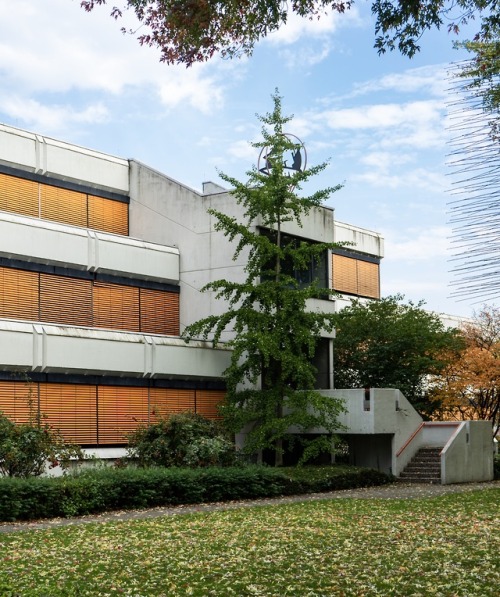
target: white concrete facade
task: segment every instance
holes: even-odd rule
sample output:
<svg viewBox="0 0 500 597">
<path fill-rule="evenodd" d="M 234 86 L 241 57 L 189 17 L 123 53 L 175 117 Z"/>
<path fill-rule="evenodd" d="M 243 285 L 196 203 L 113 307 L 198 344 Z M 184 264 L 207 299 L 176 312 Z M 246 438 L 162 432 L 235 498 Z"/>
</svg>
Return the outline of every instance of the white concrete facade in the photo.
<svg viewBox="0 0 500 597">
<path fill-rule="evenodd" d="M 179 249 L 181 257 L 180 274 L 181 291 L 184 298 L 182 303 L 181 328 L 211 314 L 224 312 L 225 306 L 221 300 L 216 301 L 210 293 L 201 293 L 203 286 L 212 281 L 223 278 L 236 282 L 243 281 L 246 255 L 244 251 L 233 261 L 234 247 L 222 234 L 214 230 L 214 218 L 207 213 L 210 208 L 241 220 L 243 211 L 229 191 L 213 183 L 204 183 L 205 194 L 201 194 L 154 170 L 136 161 L 131 161 L 130 180 L 130 209 L 131 235 L 161 244 L 168 242 Z M 384 241 L 380 234 L 334 221 L 334 209 L 325 207 L 312 210 L 301 226 L 295 223 L 285 223 L 282 229 L 284 233 L 300 237 L 313 242 L 348 242 L 350 249 L 380 259 L 384 256 Z M 333 307 L 325 301 L 320 301 L 327 312 L 338 311 L 352 299 L 347 296 L 340 296 L 330 299 Z M 261 223 L 258 219 L 251 225 L 255 231 L 260 227 Z M 228 329 L 223 339 L 230 339 L 232 332 Z M 151 213 L 157 214 L 156 220 L 151 221 Z M 331 284 L 331 273 L 329 268 L 329 281 Z"/>
<path fill-rule="evenodd" d="M 201 290 L 207 283 L 222 278 L 237 282 L 244 281 L 246 257 L 244 251 L 234 260 L 234 247 L 214 226 L 214 219 L 207 211 L 211 208 L 241 220 L 243 211 L 230 192 L 214 183 L 205 183 L 200 193 L 137 161 L 119 158 L 0 124 L 0 172 L 78 191 L 128 203 L 128 235 L 114 234 L 0 210 L 0 260 L 2 267 L 37 272 L 66 271 L 65 275 L 98 276 L 105 280 L 126 280 L 140 288 L 168 287 L 179 293 L 179 332 L 200 318 L 225 312 L 226 304 Z M 0 318 L 0 374 L 5 381 L 11 373 L 22 372 L 50 381 L 50 376 L 57 376 L 58 383 L 65 383 L 65 376 L 83 384 L 88 377 L 105 382 L 108 378 L 120 378 L 131 385 L 158 381 L 166 388 L 170 381 L 192 388 L 223 387 L 222 376 L 229 363 L 230 351 L 197 340 L 187 344 L 177 335 L 155 334 L 8 318 Z M 328 387 L 321 390 L 346 401 L 347 411 L 344 420 L 358 463 L 399 474 L 420 444 L 436 442 L 445 447 L 442 454 L 443 482 L 455 482 L 470 479 L 481 480 L 489 476 L 489 461 L 477 472 L 473 464 L 478 454 L 488 448 L 485 427 L 467 423 L 457 426 L 427 426 L 397 390 L 333 390 L 332 333 L 324 333 L 330 344 L 330 367 Z M 336 221 L 333 209 L 323 207 L 311 211 L 301 227 L 294 223 L 285 224 L 283 232 L 314 242 L 347 243 L 346 249 L 377 265 L 384 256 L 384 241 L 380 234 Z M 309 309 L 336 312 L 349 303 L 353 297 L 347 294 L 327 300 L 310 302 Z M 327 285 L 332 288 L 332 271 L 329 254 L 327 262 Z M 250 225 L 257 231 L 262 222 L 257 220 Z M 230 339 L 233 331 L 227 330 L 222 339 Z M 102 455 L 108 450 L 112 448 L 95 448 Z"/>
<path fill-rule="evenodd" d="M 138 291 L 179 293 L 181 282 L 181 254 L 171 235 L 162 236 L 159 243 L 149 231 L 159 215 L 149 210 L 142 231 L 136 228 L 130 213 L 130 161 L 0 124 L 0 171 L 5 180 L 23 179 L 46 187 L 66 189 L 80 197 L 91 195 L 127 204 L 129 235 L 116 234 L 50 220 L 40 217 L 30 217 L 14 211 L 0 211 L 0 264 L 6 272 L 34 272 L 27 277 L 36 280 L 36 275 L 56 275 L 55 280 L 81 280 L 92 287 L 96 280 L 102 285 L 117 284 Z M 68 387 L 77 384 L 115 387 L 164 389 L 202 398 L 211 392 L 220 393 L 223 389 L 223 373 L 230 363 L 230 352 L 222 347 L 215 349 L 207 342 L 192 341 L 188 344 L 177 335 L 145 333 L 124 329 L 86 327 L 59 323 L 51 317 L 49 322 L 7 318 L 0 318 L 0 379 L 5 384 L 24 379 L 47 386 L 68 383 Z M 96 448 L 100 455 L 112 458 L 117 449 L 99 444 Z"/>
<path fill-rule="evenodd" d="M 24 179 L 34 184 L 65 189 L 80 196 L 94 195 L 127 204 L 128 236 L 44 219 L 40 203 L 37 218 L 14 210 L 0 211 L 0 265 L 4 268 L 85 280 L 98 280 L 149 288 L 168 287 L 179 293 L 179 335 L 187 325 L 211 314 L 224 312 L 226 305 L 201 289 L 209 282 L 222 278 L 238 281 L 244 280 L 245 252 L 233 261 L 234 246 L 214 227 L 214 219 L 208 212 L 209 207 L 240 219 L 244 213 L 229 191 L 214 183 L 204 183 L 200 193 L 139 162 L 120 158 L 5 125 L 0 125 L 0 172 L 5 180 Z M 221 388 L 223 373 L 229 362 L 230 352 L 195 340 L 187 344 L 179 337 L 101 327 L 97 329 L 80 325 L 65 325 L 53 320 L 27 321 L 9 316 L 0 320 L 0 377 L 7 380 L 9 373 L 22 372 L 46 381 L 57 376 L 58 384 L 68 376 L 82 383 L 91 375 L 93 380 L 128 379 L 131 384 L 153 380 L 175 380 L 190 383 L 218 382 Z M 334 242 L 337 236 L 359 243 L 356 249 L 379 259 L 383 256 L 383 240 L 378 234 L 336 223 L 333 210 L 325 207 L 312 210 L 301 226 L 290 222 L 283 227 L 283 232 L 314 242 Z M 330 300 L 308 302 L 309 309 L 335 312 L 341 304 L 341 297 Z M 333 383 L 330 343 L 330 357 L 329 388 Z M 328 262 L 327 284 L 331 283 L 331 267 Z M 252 229 L 259 230 L 261 221 L 252 222 Z M 222 340 L 231 338 L 233 332 L 228 329 Z M 325 332 L 325 338 L 332 339 L 334 334 Z"/>
</svg>

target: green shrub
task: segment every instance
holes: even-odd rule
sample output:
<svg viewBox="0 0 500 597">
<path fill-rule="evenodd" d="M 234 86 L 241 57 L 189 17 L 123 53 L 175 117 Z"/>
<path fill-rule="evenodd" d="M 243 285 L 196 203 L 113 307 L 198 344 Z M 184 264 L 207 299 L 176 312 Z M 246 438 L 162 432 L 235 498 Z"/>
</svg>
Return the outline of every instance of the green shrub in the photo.
<svg viewBox="0 0 500 597">
<path fill-rule="evenodd" d="M 494 479 L 500 479 L 500 455 L 496 455 L 494 459 Z"/>
<path fill-rule="evenodd" d="M 134 433 L 129 436 L 129 457 L 137 461 L 138 465 L 142 467 L 154 466 L 175 467 L 186 467 L 227 466 L 235 463 L 235 450 L 233 444 L 225 436 L 221 427 L 216 423 L 194 413 L 188 412 L 173 415 L 160 419 L 158 423 L 147 426 L 140 426 Z"/>
<path fill-rule="evenodd" d="M 13 422 L 0 412 L 0 472 L 3 476 L 26 478 L 32 476 L 39 476 L 45 471 L 46 467 L 53 468 L 59 465 L 64 469 L 68 467 L 71 460 L 84 458 L 82 452 L 78 446 L 67 443 L 59 432 L 51 427 L 47 422 L 32 420 L 28 423 L 18 424 Z"/>
<path fill-rule="evenodd" d="M 289 469 L 254 466 L 245 467 L 173 468 L 161 468 L 91 469 L 74 474 L 56 478 L 44 477 L 23 479 L 19 478 L 0 478 L 0 521 L 7 521 L 78 516 L 107 511 L 210 502 L 261 498 L 317 492 L 384 484 L 391 480 L 388 476 L 377 471 L 344 467 L 306 467 Z"/>
</svg>

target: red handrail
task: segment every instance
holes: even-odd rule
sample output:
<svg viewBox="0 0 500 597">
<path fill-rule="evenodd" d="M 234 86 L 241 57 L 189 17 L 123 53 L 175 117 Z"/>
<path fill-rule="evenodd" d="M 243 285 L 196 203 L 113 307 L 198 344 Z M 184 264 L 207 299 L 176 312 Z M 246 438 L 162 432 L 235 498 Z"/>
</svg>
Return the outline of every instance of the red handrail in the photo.
<svg viewBox="0 0 500 597">
<path fill-rule="evenodd" d="M 417 429 L 400 449 L 396 454 L 396 457 L 399 457 L 401 454 L 412 441 L 418 434 L 421 430 L 425 424 L 426 423 L 422 422 Z"/>
</svg>

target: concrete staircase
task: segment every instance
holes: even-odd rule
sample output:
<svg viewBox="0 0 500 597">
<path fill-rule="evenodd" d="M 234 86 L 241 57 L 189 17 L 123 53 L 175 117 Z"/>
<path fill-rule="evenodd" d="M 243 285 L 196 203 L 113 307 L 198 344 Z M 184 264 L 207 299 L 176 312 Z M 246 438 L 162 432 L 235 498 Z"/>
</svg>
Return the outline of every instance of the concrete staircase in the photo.
<svg viewBox="0 0 500 597">
<path fill-rule="evenodd" d="M 420 449 L 400 475 L 399 481 L 409 483 L 416 483 L 441 484 L 441 468 L 440 457 L 441 447 L 430 447 Z"/>
</svg>

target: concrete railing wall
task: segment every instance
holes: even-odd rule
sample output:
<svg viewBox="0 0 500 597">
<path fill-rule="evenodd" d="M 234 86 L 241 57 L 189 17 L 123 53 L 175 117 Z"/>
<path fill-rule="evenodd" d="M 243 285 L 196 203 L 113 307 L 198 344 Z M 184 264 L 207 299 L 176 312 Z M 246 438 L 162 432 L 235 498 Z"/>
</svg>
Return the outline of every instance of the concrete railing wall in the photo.
<svg viewBox="0 0 500 597">
<path fill-rule="evenodd" d="M 493 469 L 494 450 L 491 421 L 466 421 L 458 424 L 454 433 L 445 446 L 441 454 L 441 484 L 447 484 L 465 482 L 477 482 L 493 480 Z"/>
<path fill-rule="evenodd" d="M 63 266 L 90 271 L 120 275 L 175 284 L 179 283 L 179 250 L 173 247 L 156 244 L 118 235 L 105 233 L 6 213 L 0 213 L 0 235 L 1 241 L 0 256 L 46 264 Z"/>
<path fill-rule="evenodd" d="M 424 423 L 420 437 L 420 447 L 443 447 L 448 443 L 455 433 L 460 424 L 459 422 L 453 421 L 433 421 Z"/>
<path fill-rule="evenodd" d="M 404 443 L 410 434 L 414 432 L 422 422 L 421 418 L 401 392 L 396 389 L 370 388 L 367 401 L 365 389 L 345 389 L 321 390 L 322 395 L 340 398 L 345 402 L 346 412 L 338 418 L 342 424 L 349 429 L 350 434 L 379 434 L 398 433 L 397 449 Z"/>
<path fill-rule="evenodd" d="M 100 152 L 59 141 L 10 126 L 0 125 L 0 163 L 40 174 L 77 182 L 84 181 L 88 184 L 101 188 L 128 194 L 129 186 L 128 160 L 108 155 Z"/>
<path fill-rule="evenodd" d="M 158 377 L 219 379 L 230 362 L 230 351 L 223 349 L 214 349 L 211 344 L 197 341 L 188 344 L 177 338 L 83 328 L 40 324 L 0 319 L 0 361 L 2 369 L 41 372 L 107 375 L 122 375 L 142 377 Z"/>
</svg>

